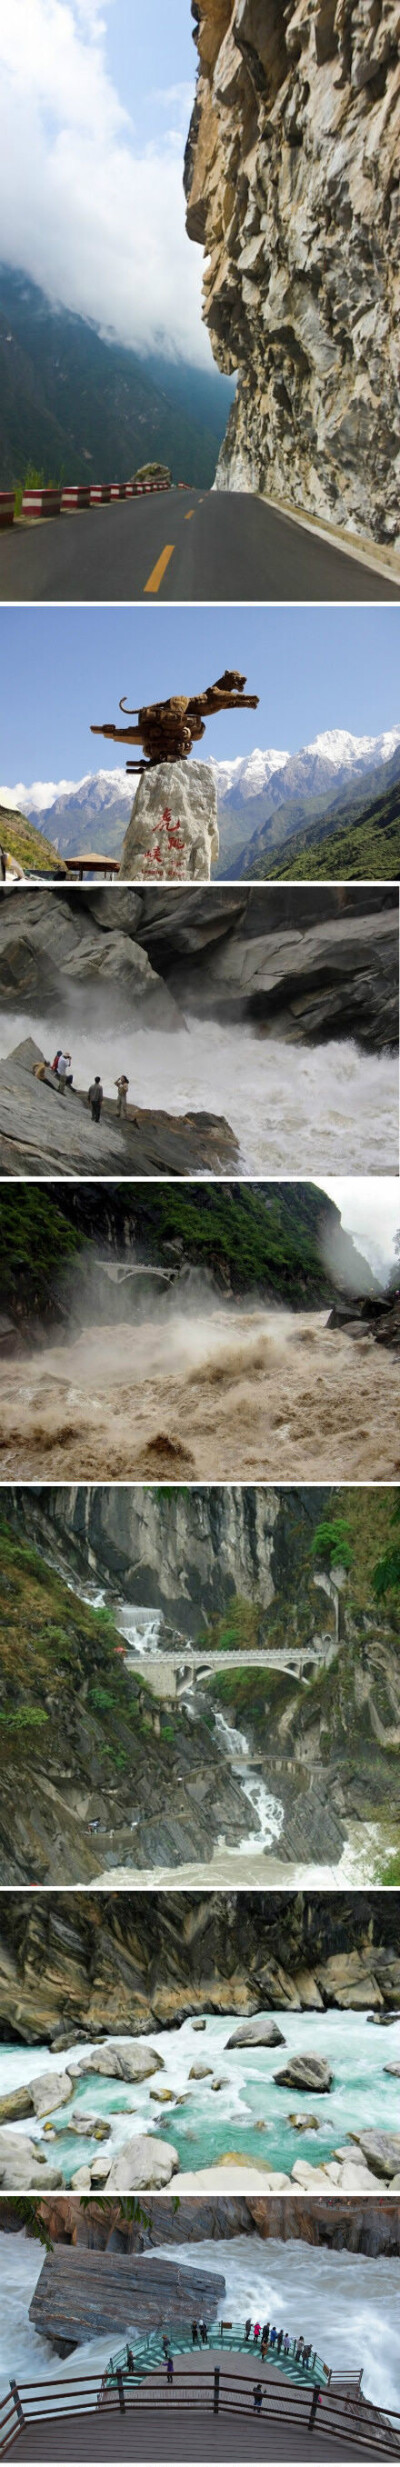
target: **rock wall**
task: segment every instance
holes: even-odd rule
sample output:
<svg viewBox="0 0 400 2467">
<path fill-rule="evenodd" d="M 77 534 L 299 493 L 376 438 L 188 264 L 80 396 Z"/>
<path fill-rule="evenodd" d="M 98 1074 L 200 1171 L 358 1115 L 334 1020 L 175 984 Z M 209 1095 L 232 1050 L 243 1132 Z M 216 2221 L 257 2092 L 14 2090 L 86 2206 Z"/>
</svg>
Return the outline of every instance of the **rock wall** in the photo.
<svg viewBox="0 0 400 2467">
<path fill-rule="evenodd" d="M 400 2203 L 396 2197 L 340 2198 L 303 2199 L 298 2191 L 295 2197 L 279 2196 L 256 2198 L 185 2197 L 183 2219 L 182 2204 L 168 2198 L 146 2197 L 143 2222 L 130 2218 L 110 2196 L 107 2205 L 91 2200 L 82 2209 L 77 2198 L 59 2197 L 40 2205 L 54 2243 L 65 2241 L 94 2250 L 107 2249 L 136 2252 L 142 2243 L 154 2246 L 223 2238 L 227 2240 L 256 2231 L 262 2238 L 299 2239 L 303 2242 L 358 2252 L 375 2259 L 380 2253 L 397 2255 L 400 2250 Z M 15 2216 L 11 2203 L 4 2200 L 2 2207 L 2 2224 L 10 2233 L 15 2227 Z"/>
<path fill-rule="evenodd" d="M 182 1633 L 199 1639 L 207 1618 L 225 1608 L 233 1594 L 269 1609 L 277 1592 L 284 1600 L 294 1593 L 309 1550 L 314 1526 L 326 1509 L 329 1493 L 318 1488 L 282 1491 L 231 1487 L 189 1490 L 87 1485 L 79 1487 L 56 1486 L 3 1494 L 17 1525 L 54 1548 L 54 1531 L 65 1551 L 72 1545 L 76 1566 L 112 1581 L 131 1599 L 161 1608 L 169 1622 L 175 1619 Z M 320 1604 L 316 1595 L 315 1618 L 321 1624 Z"/>
<path fill-rule="evenodd" d="M 185 160 L 188 234 L 206 249 L 204 311 L 215 359 L 222 371 L 238 372 L 238 388 L 217 470 L 217 487 L 253 490 L 339 526 L 400 547 L 398 484 L 400 433 L 396 367 L 399 306 L 399 205 L 400 78 L 398 0 L 199 0 L 193 0 L 200 77 Z"/>
<path fill-rule="evenodd" d="M 69 2047 L 79 2033 L 94 2039 L 116 2032 L 138 2035 L 152 2027 L 167 2028 L 203 2010 L 236 2016 L 277 2009 L 313 2010 L 326 2006 L 390 2009 L 400 2001 L 400 1895 L 383 1893 L 233 1893 L 102 1893 L 88 1892 L 21 1893 L 3 1894 L 0 1921 L 0 2037 L 61 2048 Z"/>
</svg>

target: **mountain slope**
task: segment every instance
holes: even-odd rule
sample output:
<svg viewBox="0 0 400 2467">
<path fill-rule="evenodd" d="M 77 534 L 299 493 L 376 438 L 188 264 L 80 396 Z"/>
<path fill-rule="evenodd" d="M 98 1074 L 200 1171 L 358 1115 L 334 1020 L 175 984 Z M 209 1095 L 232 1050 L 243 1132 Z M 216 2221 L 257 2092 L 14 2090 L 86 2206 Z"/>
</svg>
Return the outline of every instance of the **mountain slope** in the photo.
<svg viewBox="0 0 400 2467">
<path fill-rule="evenodd" d="M 46 481 L 125 480 L 146 459 L 161 459 L 169 465 L 174 480 L 184 479 L 196 485 L 211 487 L 232 390 L 213 373 L 193 371 L 153 357 L 150 362 L 115 342 L 103 340 L 95 325 L 64 309 L 54 309 L 30 278 L 2 266 L 0 275 L 0 486 L 5 489 L 22 480 L 29 463 L 43 468 Z"/>
<path fill-rule="evenodd" d="M 310 825 L 307 831 L 296 833 L 282 844 L 279 860 L 270 865 L 264 864 L 263 879 L 327 879 L 399 881 L 400 875 L 400 779 L 393 789 L 369 804 L 347 822 L 348 804 L 343 809 L 343 824 L 334 831 L 329 828 L 329 817 L 320 825 Z"/>
<path fill-rule="evenodd" d="M 65 870 L 63 861 L 58 857 L 54 844 L 47 839 L 42 831 L 34 827 L 32 821 L 12 807 L 0 803 L 0 843 L 6 850 L 8 854 L 16 859 L 27 872 L 36 871 L 47 874 L 53 879 L 57 872 L 64 876 Z"/>
<path fill-rule="evenodd" d="M 366 802 L 391 787 L 400 777 L 400 727 L 377 738 L 356 739 L 338 731 L 328 733 L 290 757 L 280 772 L 275 772 L 258 798 L 247 804 L 248 831 L 239 856 L 229 870 L 231 880 L 263 878 L 265 861 L 295 834 L 311 825 L 318 841 L 322 821 L 326 817 L 332 830 L 337 816 L 348 818 L 349 808 L 364 808 Z"/>
</svg>

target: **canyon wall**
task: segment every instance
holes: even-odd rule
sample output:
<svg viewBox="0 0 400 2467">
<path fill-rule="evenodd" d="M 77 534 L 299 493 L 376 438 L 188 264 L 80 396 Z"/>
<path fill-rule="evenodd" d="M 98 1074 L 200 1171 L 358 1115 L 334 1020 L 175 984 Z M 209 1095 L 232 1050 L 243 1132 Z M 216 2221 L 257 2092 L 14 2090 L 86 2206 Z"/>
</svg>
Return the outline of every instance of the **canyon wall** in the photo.
<svg viewBox="0 0 400 2467">
<path fill-rule="evenodd" d="M 209 1618 L 225 1609 L 234 1595 L 260 1603 L 266 1613 L 278 1593 L 293 1620 L 296 1589 L 308 1561 L 314 1528 L 326 1510 L 330 1494 L 320 1488 L 278 1490 L 235 1486 L 189 1489 L 89 1486 L 48 1486 L 4 1492 L 4 1503 L 18 1527 L 54 1549 L 55 1533 L 61 1550 L 72 1552 L 75 1568 L 115 1583 L 131 1601 L 161 1609 L 169 1623 L 174 1620 L 184 1636 L 200 1639 Z M 315 1591 L 315 1622 L 321 1625 L 321 1599 Z M 329 1626 L 328 1610 L 323 1624 Z"/>
<path fill-rule="evenodd" d="M 238 387 L 218 465 L 217 487 L 255 491 L 341 528 L 400 546 L 398 487 L 400 436 L 396 367 L 399 306 L 399 197 L 400 81 L 398 0 L 232 0 L 192 0 L 199 56 L 199 79 L 185 162 L 188 232 L 205 250 L 204 314 L 219 369 L 238 373 Z"/>
<path fill-rule="evenodd" d="M 318 2010 L 333 2004 L 346 2009 L 356 2003 L 361 2010 L 392 2008 L 400 2002 L 400 1896 L 379 1891 L 371 1893 L 199 1893 L 92 1893 L 14 1893 L 2 1895 L 0 1919 L 0 2037 L 68 2048 L 81 2031 L 86 2040 L 117 2032 L 139 2035 L 148 2029 L 175 2026 L 192 2014 L 250 2015 L 261 2010 Z"/>
<path fill-rule="evenodd" d="M 262 2238 L 299 2239 L 306 2244 L 327 2245 L 336 2250 L 345 2249 L 375 2258 L 380 2253 L 397 2255 L 400 2250 L 400 2203 L 395 2197 L 335 2198 L 303 2199 L 298 2192 L 295 2197 L 279 2196 L 257 2198 L 185 2197 L 185 2203 L 167 2196 L 146 2198 L 143 2220 L 127 2217 L 126 2207 L 109 2198 L 107 2205 L 91 2200 L 82 2209 L 78 2199 L 58 2196 L 39 2205 L 54 2243 L 61 2241 L 89 2249 L 137 2252 L 141 2246 L 173 2245 L 222 2238 L 228 2240 L 246 2234 L 258 2233 Z M 3 2201 L 2 2222 L 7 2231 L 15 2228 L 15 2215 L 11 2201 Z"/>
</svg>

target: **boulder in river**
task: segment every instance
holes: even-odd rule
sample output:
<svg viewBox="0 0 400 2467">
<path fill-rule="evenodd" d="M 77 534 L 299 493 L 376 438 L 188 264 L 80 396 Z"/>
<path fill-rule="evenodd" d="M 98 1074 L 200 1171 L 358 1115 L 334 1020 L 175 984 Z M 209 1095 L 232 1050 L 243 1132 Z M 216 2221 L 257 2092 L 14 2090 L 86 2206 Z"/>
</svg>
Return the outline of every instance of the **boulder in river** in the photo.
<svg viewBox="0 0 400 2467">
<path fill-rule="evenodd" d="M 353 2133 L 351 2137 L 361 2149 L 372 2173 L 389 2181 L 400 2175 L 400 2133 L 391 2133 L 377 2129 Z"/>
<path fill-rule="evenodd" d="M 172 2176 L 179 2169 L 179 2156 L 173 2145 L 151 2135 L 142 2134 L 130 2139 L 116 2155 L 107 2178 L 107 2192 L 127 2193 L 140 2190 L 159 2189 L 170 2182 Z"/>
<path fill-rule="evenodd" d="M 67 2103 L 72 2094 L 72 2080 L 70 2075 L 66 2072 L 59 2074 L 49 2071 L 35 2078 L 29 2086 L 33 2109 L 37 2117 L 47 2116 L 54 2110 Z"/>
<path fill-rule="evenodd" d="M 211 2065 L 199 2062 L 194 2062 L 190 2068 L 189 2075 L 189 2079 L 202 2080 L 212 2076 L 213 2069 Z"/>
<path fill-rule="evenodd" d="M 63 2186 L 62 2170 L 48 2163 L 37 2142 L 25 2136 L 10 2132 L 3 2128 L 0 2132 L 0 2187 L 3 2192 L 29 2192 L 39 2189 L 43 2194 Z"/>
<path fill-rule="evenodd" d="M 164 2069 L 164 2062 L 161 2056 L 152 2048 L 134 2040 L 124 2044 L 108 2043 L 95 2049 L 81 2060 L 78 2066 L 71 2068 L 71 2077 L 75 2079 L 89 2073 L 94 2073 L 111 2078 L 118 2078 L 125 2081 L 140 2082 L 158 2070 Z"/>
<path fill-rule="evenodd" d="M 222 2274 L 199 2267 L 194 2253 L 192 2266 L 150 2254 L 137 2255 L 113 2250 L 87 2249 L 84 2245 L 68 2246 L 59 2242 L 45 2258 L 32 2298 L 29 2316 L 39 2334 L 51 2339 L 61 2353 L 66 2345 L 82 2345 L 94 2337 L 119 2334 L 122 2340 L 130 2324 L 142 2335 L 171 2321 L 184 2324 L 193 2317 L 205 2317 L 209 2322 L 217 2318 L 225 2292 L 225 2279 Z"/>
<path fill-rule="evenodd" d="M 313 2131 L 318 2131 L 320 2128 L 320 2119 L 312 2114 L 299 2114 L 296 2112 L 289 2112 L 287 2120 L 290 2126 L 300 2132 Z"/>
<path fill-rule="evenodd" d="M 327 2061 L 311 2051 L 306 2051 L 302 2054 L 294 2055 L 280 2071 L 273 2076 L 277 2084 L 294 2088 L 302 2091 L 310 2089 L 322 2093 L 328 2093 L 333 2083 L 333 2073 Z"/>
<path fill-rule="evenodd" d="M 227 2049 L 249 2046 L 272 2046 L 285 2045 L 285 2038 L 273 2017 L 259 2017 L 255 2015 L 249 2020 L 243 2021 L 229 2038 L 226 2044 Z"/>
</svg>

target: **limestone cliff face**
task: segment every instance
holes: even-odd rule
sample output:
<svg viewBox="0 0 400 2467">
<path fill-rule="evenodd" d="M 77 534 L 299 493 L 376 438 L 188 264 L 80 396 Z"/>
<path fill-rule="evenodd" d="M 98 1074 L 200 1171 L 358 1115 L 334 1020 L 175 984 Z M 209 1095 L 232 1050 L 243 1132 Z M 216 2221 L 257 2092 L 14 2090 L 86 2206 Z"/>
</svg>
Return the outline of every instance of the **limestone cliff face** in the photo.
<svg viewBox="0 0 400 2467">
<path fill-rule="evenodd" d="M 215 358 L 223 371 L 239 371 L 238 389 L 217 471 L 218 487 L 255 490 L 352 530 L 400 545 L 399 498 L 398 324 L 400 301 L 399 257 L 400 27 L 398 0 L 232 0 L 192 0 L 201 69 L 185 165 L 189 235 L 206 248 L 205 313 Z"/>
<path fill-rule="evenodd" d="M 300 1488 L 279 1493 L 274 1488 L 222 1487 L 166 1490 L 155 1488 L 88 1485 L 81 1487 L 48 1486 L 5 1493 L 6 1505 L 18 1527 L 43 1542 L 54 1544 L 55 1530 L 64 1551 L 72 1545 L 75 1564 L 115 1583 L 144 1605 L 159 1606 L 169 1623 L 174 1619 L 182 1632 L 199 1640 L 209 1618 L 225 1609 L 233 1595 L 262 1604 L 265 1611 L 287 1589 L 296 1594 L 304 1562 L 308 1558 L 313 1529 L 326 1508 L 327 1490 Z M 315 1618 L 320 1620 L 320 1603 L 315 1595 Z"/>
<path fill-rule="evenodd" d="M 39 2205 L 54 2244 L 60 2241 L 89 2249 L 137 2252 L 141 2246 L 174 2245 L 214 2238 L 227 2240 L 256 2231 L 261 2237 L 328 2245 L 333 2249 L 347 2249 L 374 2258 L 380 2253 L 397 2255 L 400 2250 L 400 2202 L 393 2196 L 358 2198 L 301 2199 L 299 2191 L 294 2197 L 277 2195 L 253 2199 L 185 2196 L 183 2222 L 181 2205 L 167 2196 L 146 2198 L 144 2223 L 127 2217 L 125 2208 L 110 2197 L 106 2204 L 93 2200 L 82 2208 L 76 2197 L 58 2196 Z M 13 2204 L 4 2200 L 2 2207 L 2 2226 L 7 2232 L 16 2229 Z"/>
</svg>

